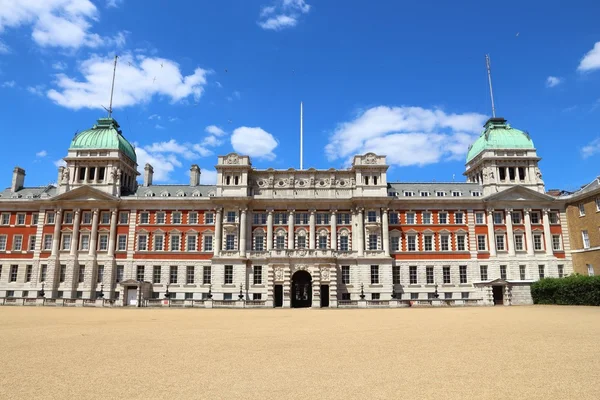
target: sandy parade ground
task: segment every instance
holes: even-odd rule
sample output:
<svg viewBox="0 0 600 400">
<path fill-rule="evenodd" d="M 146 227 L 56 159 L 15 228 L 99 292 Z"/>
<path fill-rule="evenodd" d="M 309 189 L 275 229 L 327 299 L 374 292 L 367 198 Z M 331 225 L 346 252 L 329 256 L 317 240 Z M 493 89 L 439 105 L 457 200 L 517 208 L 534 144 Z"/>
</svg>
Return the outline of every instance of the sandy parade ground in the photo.
<svg viewBox="0 0 600 400">
<path fill-rule="evenodd" d="M 597 385 L 600 367 L 600 308 L 532 306 L 429 309 L 381 309 L 357 310 L 280 309 L 274 310 L 120 309 L 0 307 L 0 399 L 72 398 L 101 399 L 387 399 L 598 399 L 600 395 Z"/>
</svg>

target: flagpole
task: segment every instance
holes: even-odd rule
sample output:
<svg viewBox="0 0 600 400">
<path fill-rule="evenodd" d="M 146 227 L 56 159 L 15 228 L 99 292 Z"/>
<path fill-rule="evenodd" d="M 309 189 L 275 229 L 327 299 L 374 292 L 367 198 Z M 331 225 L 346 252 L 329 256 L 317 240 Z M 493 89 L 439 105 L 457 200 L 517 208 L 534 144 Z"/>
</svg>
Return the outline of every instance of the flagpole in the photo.
<svg viewBox="0 0 600 400">
<path fill-rule="evenodd" d="M 300 105 L 300 170 L 303 170 L 303 102 L 301 102 Z"/>
</svg>

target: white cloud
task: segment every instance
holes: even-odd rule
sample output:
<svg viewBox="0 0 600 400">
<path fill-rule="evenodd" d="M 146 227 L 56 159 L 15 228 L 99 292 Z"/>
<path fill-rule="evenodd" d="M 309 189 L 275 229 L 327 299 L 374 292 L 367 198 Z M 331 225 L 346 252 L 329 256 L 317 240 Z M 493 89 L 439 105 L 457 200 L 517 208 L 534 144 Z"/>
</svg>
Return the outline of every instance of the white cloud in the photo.
<svg viewBox="0 0 600 400">
<path fill-rule="evenodd" d="M 272 160 L 276 157 L 273 151 L 278 145 L 278 143 L 272 135 L 259 127 L 247 127 L 243 126 L 234 130 L 230 140 L 233 148 L 236 152 L 261 159 Z"/>
<path fill-rule="evenodd" d="M 217 178 L 217 174 L 216 170 L 201 170 L 201 174 L 200 183 L 203 184 L 212 185 L 216 184 Z"/>
<path fill-rule="evenodd" d="M 207 70 L 196 68 L 191 75 L 183 76 L 177 63 L 168 59 L 138 55 L 134 57 L 130 54 L 124 54 L 120 59 L 116 74 L 116 80 L 113 107 L 124 107 L 148 102 L 155 96 L 163 96 L 170 99 L 174 103 L 185 99 L 191 95 L 197 102 L 203 92 L 206 81 Z M 101 109 L 103 105 L 107 106 L 107 93 L 110 93 L 114 58 L 93 56 L 80 64 L 78 68 L 83 76 L 82 80 L 69 77 L 64 74 L 57 74 L 56 84 L 59 88 L 49 90 L 47 94 L 49 98 L 59 105 L 72 109 L 90 108 L 95 109 Z"/>
<path fill-rule="evenodd" d="M 7 88 L 11 88 L 15 87 L 16 83 L 14 80 L 10 80 L 12 81 L 6 81 L 1 84 L 0 87 Z"/>
<path fill-rule="evenodd" d="M 161 118 L 161 116 L 157 114 L 153 114 L 148 117 L 149 120 L 155 120 L 153 119 L 160 120 Z"/>
<path fill-rule="evenodd" d="M 109 8 L 118 8 L 123 2 L 123 0 L 106 0 L 106 7 Z"/>
<path fill-rule="evenodd" d="M 179 121 L 179 118 L 177 117 L 169 117 L 169 122 L 174 122 Z"/>
<path fill-rule="evenodd" d="M 58 159 L 60 160 L 55 160 L 53 163 L 57 168 L 62 166 L 65 167 L 66 167 L 67 164 L 66 163 L 63 159 Z"/>
<path fill-rule="evenodd" d="M 482 130 L 482 126 L 487 117 L 478 113 L 448 114 L 438 109 L 426 109 L 419 107 L 397 107 L 377 106 L 362 112 L 353 120 L 339 124 L 331 136 L 325 150 L 329 160 L 344 159 L 348 161 L 351 156 L 368 152 L 386 155 L 389 164 L 402 166 L 431 164 L 442 160 L 461 159 L 466 153 L 470 144 L 475 140 L 476 134 Z"/>
<path fill-rule="evenodd" d="M 596 139 L 592 141 L 581 149 L 581 154 L 584 159 L 588 158 L 592 156 L 600 153 L 600 138 L 596 138 Z"/>
<path fill-rule="evenodd" d="M 206 132 L 216 136 L 223 136 L 227 133 L 222 129 L 214 125 L 209 125 L 211 126 L 207 126 L 205 129 Z"/>
<path fill-rule="evenodd" d="M 28 92 L 37 96 L 44 96 L 45 85 L 37 85 L 35 86 L 28 86 L 26 89 Z"/>
<path fill-rule="evenodd" d="M 216 136 L 208 136 L 203 140 L 202 145 L 204 146 L 211 147 L 215 147 L 220 146 L 223 142 L 215 137 Z"/>
<path fill-rule="evenodd" d="M 563 79 L 558 77 L 550 76 L 549 76 L 546 81 L 546 86 L 550 88 L 554 87 L 562 83 L 563 81 Z"/>
<path fill-rule="evenodd" d="M 0 41 L 0 54 L 8 54 L 10 51 L 10 49 L 4 42 Z M 1 28 L 0 31 L 1 33 Z"/>
<path fill-rule="evenodd" d="M 114 38 L 106 38 L 90 31 L 92 23 L 98 21 L 98 9 L 90 0 L 45 0 L 41 1 L 23 0 L 5 0 L 0 7 L 0 34 L 7 28 L 32 27 L 31 37 L 41 47 L 56 47 L 76 49 L 82 47 L 96 47 L 104 45 L 119 45 L 124 37 L 119 34 Z"/>
<path fill-rule="evenodd" d="M 311 6 L 306 3 L 305 0 L 277 0 L 275 4 L 262 8 L 260 14 L 258 25 L 265 30 L 275 30 L 277 31 L 286 28 L 296 26 L 301 15 L 306 14 L 309 12 Z"/>
<path fill-rule="evenodd" d="M 41 150 L 43 151 L 40 151 L 36 153 L 36 157 L 38 157 L 42 158 L 47 156 L 47 151 L 45 150 Z"/>
<path fill-rule="evenodd" d="M 165 127 L 159 124 L 156 124 L 155 127 L 155 129 L 159 129 L 160 130 L 165 129 Z"/>
<path fill-rule="evenodd" d="M 581 72 L 585 72 L 600 69 L 600 42 L 596 42 L 593 48 L 587 53 L 584 56 L 581 60 L 577 70 Z"/>
<path fill-rule="evenodd" d="M 53 69 L 61 71 L 66 69 L 67 68 L 67 64 L 66 63 L 61 61 L 58 61 L 54 63 L 53 62 L 52 67 Z"/>
<path fill-rule="evenodd" d="M 222 88 L 223 87 L 221 83 L 219 81 L 215 81 L 215 83 L 218 88 Z"/>
</svg>

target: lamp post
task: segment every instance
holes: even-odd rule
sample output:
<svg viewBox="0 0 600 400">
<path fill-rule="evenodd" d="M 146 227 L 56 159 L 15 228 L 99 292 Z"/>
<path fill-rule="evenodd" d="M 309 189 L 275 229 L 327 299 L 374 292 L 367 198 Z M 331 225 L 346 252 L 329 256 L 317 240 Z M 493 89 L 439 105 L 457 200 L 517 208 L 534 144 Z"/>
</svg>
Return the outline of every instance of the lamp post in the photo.
<svg viewBox="0 0 600 400">
<path fill-rule="evenodd" d="M 41 297 L 45 297 L 45 292 L 44 290 L 45 282 L 42 282 L 42 286 L 40 291 L 39 292 L 39 296 Z"/>
<path fill-rule="evenodd" d="M 361 292 L 360 296 L 361 300 L 364 300 L 365 297 L 364 292 L 364 285 L 365 284 L 361 283 L 361 290 L 360 294 Z"/>
<path fill-rule="evenodd" d="M 166 286 L 166 291 L 164 295 L 165 299 L 169 299 L 170 295 L 169 290 L 169 283 L 167 283 Z"/>
<path fill-rule="evenodd" d="M 434 298 L 437 299 L 439 298 L 438 288 L 438 284 L 436 283 L 435 285 Z"/>
<path fill-rule="evenodd" d="M 397 295 L 395 291 L 395 287 L 393 286 L 391 295 L 392 299 L 396 299 Z"/>
<path fill-rule="evenodd" d="M 101 289 L 99 295 L 98 293 L 98 298 L 102 299 L 104 296 L 103 290 L 103 286 L 104 286 L 102 282 L 101 285 Z"/>
<path fill-rule="evenodd" d="M 241 282 L 240 287 L 240 291 L 238 296 L 240 301 L 242 301 L 244 297 L 243 292 L 243 285 Z"/>
<path fill-rule="evenodd" d="M 208 299 L 212 299 L 213 295 L 212 297 L 212 290 L 211 292 L 212 284 L 209 284 L 209 290 L 207 296 Z"/>
</svg>

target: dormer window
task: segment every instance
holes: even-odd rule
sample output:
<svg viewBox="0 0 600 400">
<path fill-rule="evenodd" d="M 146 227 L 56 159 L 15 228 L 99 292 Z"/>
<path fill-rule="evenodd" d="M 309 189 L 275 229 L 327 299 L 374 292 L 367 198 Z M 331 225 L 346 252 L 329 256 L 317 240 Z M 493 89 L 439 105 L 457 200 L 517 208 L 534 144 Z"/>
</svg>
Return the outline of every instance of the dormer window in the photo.
<svg viewBox="0 0 600 400">
<path fill-rule="evenodd" d="M 436 194 L 437 197 L 443 197 L 447 194 L 445 192 L 441 191 L 437 191 Z"/>
<path fill-rule="evenodd" d="M 405 197 L 412 197 L 414 196 L 414 192 L 410 191 L 405 191 L 404 194 Z"/>
<path fill-rule="evenodd" d="M 426 191 L 421 191 L 423 192 L 420 192 L 421 197 L 429 197 L 430 193 Z"/>
<path fill-rule="evenodd" d="M 472 194 L 473 197 L 480 197 L 481 195 L 482 194 L 478 191 L 473 191 Z"/>
<path fill-rule="evenodd" d="M 461 196 L 461 192 L 457 191 L 453 191 L 452 194 L 453 197 L 459 197 Z"/>
</svg>

